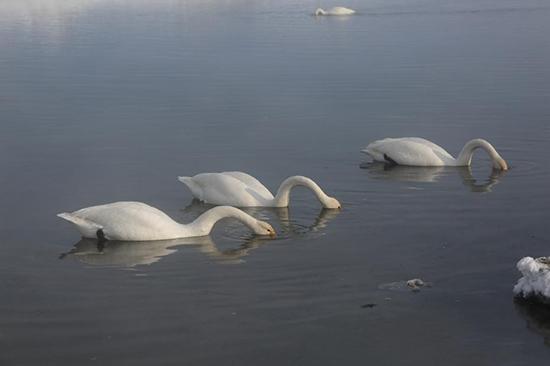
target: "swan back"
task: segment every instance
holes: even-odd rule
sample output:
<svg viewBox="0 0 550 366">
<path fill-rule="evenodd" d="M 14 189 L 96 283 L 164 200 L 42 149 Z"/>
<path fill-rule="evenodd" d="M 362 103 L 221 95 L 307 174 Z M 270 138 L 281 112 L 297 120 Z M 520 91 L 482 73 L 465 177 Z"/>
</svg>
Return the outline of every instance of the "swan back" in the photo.
<svg viewBox="0 0 550 366">
<path fill-rule="evenodd" d="M 449 153 L 439 146 L 431 142 L 420 138 L 409 137 L 405 138 L 389 138 L 376 141 L 368 145 L 362 152 L 367 154 L 377 161 L 385 162 L 392 161 L 400 165 L 419 166 L 434 166 L 455 165 L 455 160 Z"/>
</svg>

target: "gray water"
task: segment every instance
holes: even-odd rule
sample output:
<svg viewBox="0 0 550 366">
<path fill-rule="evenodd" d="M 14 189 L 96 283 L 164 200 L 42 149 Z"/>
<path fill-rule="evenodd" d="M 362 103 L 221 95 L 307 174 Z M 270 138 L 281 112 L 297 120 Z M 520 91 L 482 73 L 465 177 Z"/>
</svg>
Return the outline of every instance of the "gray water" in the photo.
<svg viewBox="0 0 550 366">
<path fill-rule="evenodd" d="M 521 365 L 546 364 L 550 353 L 549 309 L 513 301 L 512 288 L 521 275 L 514 266 L 521 257 L 550 255 L 550 171 L 547 161 L 550 151 L 550 4 L 545 0 L 353 0 L 340 4 L 323 1 L 186 1 L 0 0 L 0 365 Z M 261 180 L 273 192 L 288 175 L 308 175 L 344 204 L 341 211 L 324 211 L 307 189 L 294 189 L 289 209 L 248 209 L 249 213 L 272 223 L 279 235 L 275 239 L 253 237 L 241 224 L 228 220 L 219 223 L 210 237 L 150 243 L 106 243 L 81 240 L 77 232 L 55 214 L 97 204 L 128 200 L 147 202 L 181 222 L 190 222 L 211 206 L 197 203 L 175 176 L 229 170 L 245 171 Z M 436 142 L 455 155 L 472 138 L 487 138 L 508 162 L 508 172 L 494 172 L 484 151 L 475 153 L 472 168 L 385 168 L 358 152 L 373 140 L 402 136 L 420 136 Z M 313 10 L 343 4 L 360 12 L 354 17 L 314 17 Z M 418 277 L 435 285 L 416 293 L 391 284 Z"/>
</svg>

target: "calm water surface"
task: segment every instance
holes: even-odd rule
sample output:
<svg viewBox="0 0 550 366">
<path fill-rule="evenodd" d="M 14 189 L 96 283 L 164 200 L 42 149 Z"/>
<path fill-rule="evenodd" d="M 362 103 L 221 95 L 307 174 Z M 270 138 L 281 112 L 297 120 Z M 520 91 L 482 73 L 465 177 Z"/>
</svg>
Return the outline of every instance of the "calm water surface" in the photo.
<svg viewBox="0 0 550 366">
<path fill-rule="evenodd" d="M 5 365 L 518 365 L 546 364 L 550 355 L 549 310 L 514 302 L 511 289 L 520 276 L 514 266 L 521 257 L 550 255 L 550 170 L 547 163 L 550 152 L 550 4 L 545 0 L 397 0 L 349 1 L 345 4 L 360 13 L 353 17 L 314 17 L 313 10 L 340 4 L 323 1 L 202 1 L 0 0 L 0 364 Z M 54 215 L 96 204 L 125 200 L 145 201 L 179 221 L 188 223 L 210 207 L 193 201 L 190 193 L 175 176 L 236 169 L 254 175 L 274 191 L 288 175 L 308 175 L 344 204 L 341 212 L 324 211 L 307 190 L 295 189 L 289 209 L 250 209 L 252 215 L 270 221 L 279 234 L 275 239 L 256 238 L 232 220 L 219 223 L 210 237 L 150 243 L 98 243 L 80 239 L 76 231 Z M 486 154 L 476 151 L 472 168 L 388 168 L 371 162 L 359 153 L 370 141 L 389 136 L 419 136 L 433 140 L 455 155 L 469 139 L 480 137 L 492 142 L 511 167 L 508 172 L 493 172 Z M 420 277 L 436 286 L 419 292 L 393 291 L 382 285 Z"/>
</svg>

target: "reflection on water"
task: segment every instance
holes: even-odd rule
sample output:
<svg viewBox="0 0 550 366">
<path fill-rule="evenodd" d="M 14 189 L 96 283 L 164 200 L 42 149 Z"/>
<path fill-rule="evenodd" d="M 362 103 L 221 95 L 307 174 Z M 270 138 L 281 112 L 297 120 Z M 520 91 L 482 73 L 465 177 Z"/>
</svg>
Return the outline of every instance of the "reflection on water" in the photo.
<svg viewBox="0 0 550 366">
<path fill-rule="evenodd" d="M 311 226 L 301 226 L 291 221 L 288 208 L 267 209 L 263 208 L 246 208 L 246 212 L 255 217 L 264 220 L 270 217 L 269 213 L 275 213 L 277 221 L 283 230 L 277 230 L 278 235 L 274 238 L 269 238 L 257 236 L 250 236 L 244 239 L 239 233 L 239 237 L 232 237 L 231 232 L 229 235 L 232 240 L 239 243 L 237 248 L 220 250 L 216 244 L 210 236 L 157 241 L 114 241 L 102 242 L 95 239 L 81 239 L 71 251 L 60 255 L 60 259 L 64 259 L 69 256 L 73 256 L 86 263 L 93 265 L 110 267 L 133 268 L 139 265 L 149 265 L 157 262 L 162 258 L 176 252 L 174 247 L 185 244 L 198 246 L 199 251 L 206 254 L 214 260 L 224 264 L 238 264 L 246 261 L 242 258 L 252 250 L 260 248 L 267 244 L 287 240 L 298 237 L 309 236 L 320 228 L 324 228 L 328 222 L 340 212 L 339 210 L 322 210 Z M 198 216 L 212 207 L 195 200 L 192 204 L 186 207 L 183 211 L 196 213 Z"/>
<path fill-rule="evenodd" d="M 176 252 L 176 249 L 170 249 L 170 247 L 186 243 L 182 241 L 189 239 L 139 242 L 118 241 L 101 242 L 95 239 L 90 239 L 82 238 L 74 247 L 71 251 L 60 255 L 60 259 L 64 259 L 71 255 L 77 258 L 81 261 L 92 265 L 113 267 L 132 268 L 139 265 L 149 265 L 157 262 L 163 257 Z"/>
<path fill-rule="evenodd" d="M 361 164 L 360 168 L 369 171 L 369 178 L 376 180 L 393 180 L 406 182 L 429 183 L 434 183 L 456 171 L 459 175 L 463 182 L 464 186 L 469 187 L 471 192 L 482 193 L 486 193 L 491 192 L 493 186 L 499 183 L 500 179 L 506 174 L 506 171 L 493 169 L 484 182 L 480 183 L 474 178 L 470 167 L 418 167 L 398 165 L 392 165 L 380 162 L 371 162 Z"/>
<path fill-rule="evenodd" d="M 392 165 L 374 161 L 369 162 L 360 165 L 360 168 L 369 171 L 369 178 L 377 180 L 394 180 L 408 182 L 435 182 L 448 172 L 442 167 L 417 167 L 398 165 Z"/>
<path fill-rule="evenodd" d="M 518 315 L 526 321 L 526 327 L 530 330 L 542 336 L 544 340 L 544 345 L 550 346 L 550 307 L 548 304 L 544 304 L 536 300 L 527 299 L 518 297 L 514 299 L 514 305 Z"/>
<path fill-rule="evenodd" d="M 491 174 L 481 183 L 477 183 L 477 180 L 473 178 L 471 171 L 469 167 L 461 167 L 457 169 L 463 181 L 464 186 L 469 187 L 471 192 L 482 193 L 486 193 L 491 192 L 493 186 L 499 183 L 506 173 L 506 171 L 502 170 L 492 169 Z"/>
<path fill-rule="evenodd" d="M 123 241 L 115 241 L 103 242 L 93 239 L 81 239 L 70 252 L 66 253 L 60 255 L 60 259 L 64 259 L 71 255 L 83 262 L 92 265 L 110 267 L 133 268 L 140 265 L 149 265 L 157 262 L 164 257 L 177 252 L 176 246 L 183 245 L 198 245 L 200 251 L 207 254 L 213 258 L 229 264 L 242 263 L 243 261 L 238 259 L 247 254 L 250 250 L 258 248 L 269 240 L 256 237 L 253 237 L 258 239 L 246 240 L 238 249 L 223 250 L 219 250 L 210 236 L 202 237 L 157 241 L 139 241 L 135 242 Z"/>
</svg>

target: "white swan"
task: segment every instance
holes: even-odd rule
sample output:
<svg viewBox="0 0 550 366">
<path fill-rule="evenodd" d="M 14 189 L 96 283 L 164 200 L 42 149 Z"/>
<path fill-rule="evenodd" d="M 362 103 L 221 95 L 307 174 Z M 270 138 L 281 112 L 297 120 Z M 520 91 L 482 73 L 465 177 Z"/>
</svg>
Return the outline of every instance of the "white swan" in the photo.
<svg viewBox="0 0 550 366">
<path fill-rule="evenodd" d="M 224 172 L 222 173 L 205 173 L 199 174 L 193 177 L 178 177 L 179 180 L 188 186 L 194 196 L 201 201 L 211 204 L 220 205 L 229 205 L 239 207 L 287 207 L 289 204 L 289 198 L 291 189 L 296 186 L 303 186 L 311 190 L 325 208 L 334 209 L 341 208 L 340 202 L 334 198 L 327 196 L 315 182 L 307 177 L 299 176 L 293 176 L 285 180 L 281 185 L 275 197 L 274 197 L 270 191 L 255 178 L 243 172 Z"/>
<path fill-rule="evenodd" d="M 376 161 L 387 162 L 398 165 L 421 166 L 469 166 L 475 149 L 480 148 L 486 151 L 491 159 L 492 163 L 494 169 L 508 170 L 506 161 L 501 157 L 491 144 L 484 140 L 480 139 L 475 139 L 468 142 L 461 151 L 457 159 L 453 158 L 449 153 L 439 146 L 427 140 L 421 138 L 407 137 L 405 138 L 388 138 L 376 141 L 368 145 L 362 152 L 369 155 Z"/>
<path fill-rule="evenodd" d="M 267 223 L 256 219 L 236 208 L 225 206 L 213 208 L 203 214 L 190 224 L 178 224 L 163 212 L 155 208 L 140 202 L 118 202 L 109 204 L 89 207 L 70 213 L 62 213 L 57 215 L 73 224 L 84 238 L 96 238 L 105 240 L 136 241 L 165 240 L 178 238 L 193 237 L 208 235 L 216 222 L 224 218 L 234 218 L 242 222 L 253 232 L 258 235 L 274 235 L 275 233 L 272 227 Z"/>
<path fill-rule="evenodd" d="M 315 11 L 315 15 L 319 16 L 320 15 L 351 15 L 356 14 L 356 11 L 351 9 L 339 6 L 337 7 L 333 7 L 332 9 L 325 11 L 324 10 L 319 8 Z"/>
</svg>

